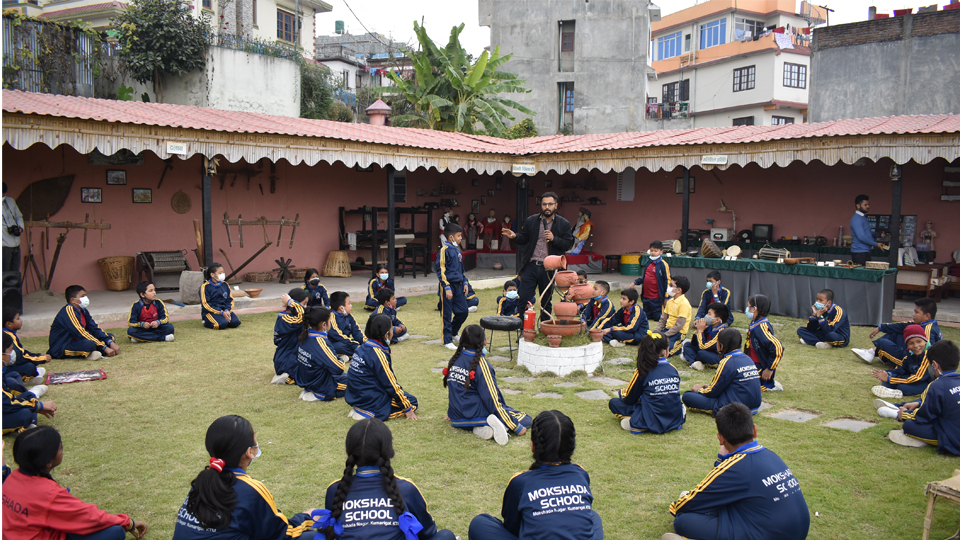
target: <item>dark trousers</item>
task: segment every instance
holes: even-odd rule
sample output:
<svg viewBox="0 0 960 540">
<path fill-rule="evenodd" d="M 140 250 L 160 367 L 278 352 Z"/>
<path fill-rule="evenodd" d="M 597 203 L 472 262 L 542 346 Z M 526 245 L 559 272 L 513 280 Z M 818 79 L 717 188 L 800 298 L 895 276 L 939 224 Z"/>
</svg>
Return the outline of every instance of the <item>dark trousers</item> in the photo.
<svg viewBox="0 0 960 540">
<path fill-rule="evenodd" d="M 203 324 L 206 328 L 219 330 L 223 329 L 240 327 L 241 322 L 235 312 L 230 312 L 231 317 L 229 321 L 224 318 L 221 314 L 207 313 L 203 318 Z"/>
<path fill-rule="evenodd" d="M 139 341 L 156 341 L 154 342 L 165 341 L 166 336 L 174 333 L 174 327 L 171 323 L 160 324 L 157 328 L 128 327 L 128 336 Z"/>
<path fill-rule="evenodd" d="M 468 534 L 468 538 L 474 540 L 517 540 L 518 536 L 507 531 L 502 521 L 489 514 L 481 514 L 474 517 L 469 526 Z M 595 511 L 591 510 L 591 516 L 593 521 L 594 531 L 592 540 L 603 540 L 603 531 L 601 518 Z"/>
<path fill-rule="evenodd" d="M 719 516 L 715 514 L 687 512 L 677 515 L 674 521 L 674 528 L 675 532 L 685 538 L 692 540 L 717 540 L 719 529 Z"/>
<path fill-rule="evenodd" d="M 865 252 L 863 253 L 851 253 L 851 259 L 854 264 L 862 266 L 868 261 L 871 260 L 871 256 L 869 252 Z"/>
<path fill-rule="evenodd" d="M 466 320 L 469 314 L 468 308 L 464 294 L 462 283 L 450 283 L 452 295 L 451 299 L 446 299 L 446 291 L 441 291 L 441 302 L 443 326 L 443 344 L 452 343 L 453 335 L 458 335 L 463 324 Z"/>
<path fill-rule="evenodd" d="M 883 360 L 901 366 L 903 357 L 907 355 L 907 350 L 905 346 L 902 334 L 897 335 L 885 333 L 879 338 L 873 342 L 876 348 L 876 354 Z"/>
<path fill-rule="evenodd" d="M 26 408 L 22 408 L 12 413 L 4 413 L 2 416 L 2 429 L 3 433 L 8 433 L 25 427 L 31 424 L 36 424 L 37 420 L 37 413 Z"/>
<path fill-rule="evenodd" d="M 669 343 L 668 357 L 674 356 L 678 354 L 682 351 L 682 343 L 685 335 L 678 332 L 674 335 L 668 336 L 668 345 Z"/>
<path fill-rule="evenodd" d="M 2 249 L 2 272 L 7 272 L 14 271 L 19 272 L 21 264 L 21 249 L 19 246 L 13 247 L 4 247 Z"/>
<path fill-rule="evenodd" d="M 719 364 L 720 358 L 718 354 L 707 350 L 701 350 L 695 345 L 694 340 L 682 347 L 682 355 L 685 361 L 689 364 L 699 361 L 705 366 L 715 367 Z"/>
<path fill-rule="evenodd" d="M 336 342 L 331 342 L 335 353 L 339 356 L 345 355 L 351 358 L 359 345 L 359 343 L 348 341 L 338 341 Z"/>
<path fill-rule="evenodd" d="M 916 438 L 933 445 L 938 445 L 938 436 L 936 430 L 932 424 L 919 424 L 914 420 L 910 419 L 903 422 L 903 428 L 904 434 Z"/>
<path fill-rule="evenodd" d="M 663 300 L 660 298 L 652 298 L 654 299 L 642 298 L 642 307 L 648 319 L 659 322 L 662 314 L 662 308 Z"/>
<path fill-rule="evenodd" d="M 366 299 L 364 309 L 371 311 L 375 310 L 381 304 L 374 298 Z M 406 297 L 402 296 L 396 296 L 396 309 L 406 305 L 407 301 Z"/>
<path fill-rule="evenodd" d="M 93 533 L 85 534 L 68 533 L 66 536 L 66 540 L 124 540 L 126 536 L 124 528 L 119 525 L 114 525 Z"/>
<path fill-rule="evenodd" d="M 817 342 L 825 342 L 837 347 L 845 347 L 848 343 L 838 332 L 825 332 L 821 330 L 811 331 L 805 327 L 801 327 L 797 331 L 798 336 L 808 345 L 815 346 Z"/>
<path fill-rule="evenodd" d="M 6 373 L 16 373 L 23 379 L 28 379 L 38 376 L 37 365 L 29 361 L 25 361 L 25 362 L 4 368 Z"/>
<path fill-rule="evenodd" d="M 888 382 L 881 382 L 882 386 L 893 389 L 900 390 L 904 396 L 908 396 L 919 395 L 923 393 L 932 381 L 928 380 L 927 381 L 915 383 L 910 383 L 892 384 Z"/>
<path fill-rule="evenodd" d="M 612 340 L 616 340 L 621 343 L 636 345 L 642 340 L 639 333 L 615 330 L 612 330 L 611 332 L 603 336 L 602 341 L 608 343 Z"/>
<path fill-rule="evenodd" d="M 551 284 L 548 290 L 547 287 L 551 280 L 549 272 L 545 270 L 541 263 L 530 261 L 523 269 L 520 275 L 519 293 L 519 306 L 526 306 L 528 301 L 532 303 L 538 290 L 542 294 L 540 318 L 541 321 L 550 319 L 550 314 L 552 311 L 552 301 L 553 285 Z"/>
</svg>

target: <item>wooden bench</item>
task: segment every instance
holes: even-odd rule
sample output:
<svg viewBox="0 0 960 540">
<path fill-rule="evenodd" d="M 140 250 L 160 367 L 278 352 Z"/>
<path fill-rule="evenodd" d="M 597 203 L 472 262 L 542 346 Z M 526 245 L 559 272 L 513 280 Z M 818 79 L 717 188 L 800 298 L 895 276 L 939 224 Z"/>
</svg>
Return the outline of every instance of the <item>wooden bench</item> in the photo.
<svg viewBox="0 0 960 540">
<path fill-rule="evenodd" d="M 925 296 L 933 298 L 939 303 L 942 299 L 945 288 L 943 283 L 938 283 L 946 274 L 946 264 L 918 264 L 914 266 L 897 266 L 898 272 L 896 279 L 896 298 L 902 298 L 902 291 L 907 290 L 923 292 Z"/>
</svg>

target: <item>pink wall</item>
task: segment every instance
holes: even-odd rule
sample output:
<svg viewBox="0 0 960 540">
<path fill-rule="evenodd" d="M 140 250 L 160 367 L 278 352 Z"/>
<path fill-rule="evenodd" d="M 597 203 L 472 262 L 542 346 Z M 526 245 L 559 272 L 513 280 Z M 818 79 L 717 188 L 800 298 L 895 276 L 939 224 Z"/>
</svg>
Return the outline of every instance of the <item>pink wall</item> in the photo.
<svg viewBox="0 0 960 540">
<path fill-rule="evenodd" d="M 175 162 L 160 189 L 156 187 L 165 163 L 149 152 L 141 166 L 89 166 L 87 159 L 70 148 L 50 149 L 40 144 L 21 152 L 3 145 L 3 177 L 14 199 L 32 181 L 69 174 L 76 176 L 65 206 L 50 220 L 82 222 L 87 211 L 92 220 L 109 222 L 114 228 L 104 232 L 104 247 L 100 248 L 99 231 L 89 231 L 87 249 L 82 248 L 82 231 L 72 230 L 64 245 L 52 289 L 60 290 L 75 282 L 95 291 L 106 287 L 96 262 L 99 258 L 143 251 L 188 249 L 188 262 L 195 268 L 193 219 L 201 219 L 200 157 Z M 246 220 L 264 216 L 271 220 L 301 214 L 293 250 L 288 248 L 290 228 L 285 227 L 280 245 L 272 245 L 243 271 L 272 270 L 278 257 L 292 258 L 296 266 L 323 266 L 328 252 L 338 249 L 338 207 L 386 206 L 386 183 L 384 171 L 360 172 L 340 164 L 295 167 L 283 160 L 276 165 L 276 193 L 269 193 L 269 164 L 247 190 L 244 176 L 221 190 L 215 177 L 212 203 L 214 260 L 225 263 L 218 249 L 223 248 L 236 266 L 263 246 L 263 232 L 259 226 L 244 226 L 244 247 L 240 249 L 233 226 L 234 244 L 229 248 L 221 220 L 225 210 L 233 220 L 241 213 Z M 753 166 L 718 172 L 722 185 L 712 173 L 695 168 L 696 193 L 691 196 L 690 225 L 694 228 L 705 228 L 704 218 L 717 219 L 716 226 L 731 226 L 730 214 L 716 212 L 721 197 L 738 215 L 738 230 L 756 223 L 774 223 L 776 236 L 822 234 L 832 239 L 841 223 L 847 229 L 856 193 L 870 193 L 874 212 L 889 213 L 890 201 L 889 164 L 829 167 L 816 163 L 768 169 Z M 592 173 L 607 183 L 608 191 L 576 192 L 583 198 L 597 196 L 607 204 L 592 207 L 596 233 L 594 251 L 605 254 L 644 250 L 651 240 L 679 238 L 682 196 L 674 194 L 677 172 L 651 173 L 642 169 L 637 174 L 636 199 L 631 202 L 616 202 L 616 174 Z M 960 248 L 960 203 L 939 201 L 944 161 L 924 166 L 909 164 L 904 168 L 903 214 L 918 214 L 920 223 L 931 219 L 938 234 L 939 261 L 946 261 L 950 251 Z M 440 197 L 415 195 L 418 188 L 429 192 L 440 187 L 440 182 L 455 183 L 462 223 L 470 211 L 470 203 L 495 188 L 495 177 L 462 172 L 453 174 L 421 169 L 407 174 L 408 207 L 439 201 Z M 499 216 L 516 214 L 516 177 L 503 175 L 502 188 L 479 209 L 481 218 L 493 207 Z M 591 175 L 586 171 L 565 177 L 540 174 L 530 180 L 530 187 L 537 195 L 549 188 L 564 197 L 577 191 L 561 187 L 568 178 L 579 182 Z M 192 198 L 192 209 L 184 215 L 173 212 L 169 198 L 180 189 Z M 80 187 L 102 187 L 103 204 L 80 204 Z M 105 170 L 122 168 L 128 172 L 126 186 L 106 186 Z M 152 188 L 153 204 L 132 204 L 132 188 Z M 580 203 L 565 203 L 559 213 L 574 223 Z M 346 223 L 347 232 L 360 229 L 360 216 L 352 216 Z M 276 225 L 267 227 L 269 240 L 276 242 Z M 529 198 L 529 212 L 536 212 L 535 198 Z M 39 247 L 39 230 L 34 230 L 34 246 Z M 221 168 L 239 168 L 243 164 L 222 164 Z M 49 264 L 55 243 L 46 254 Z M 473 178 L 479 179 L 479 186 L 470 185 Z M 551 188 L 543 186 L 548 179 L 554 183 Z M 386 215 L 380 216 L 384 228 Z M 264 196 L 257 186 L 263 184 Z"/>
</svg>

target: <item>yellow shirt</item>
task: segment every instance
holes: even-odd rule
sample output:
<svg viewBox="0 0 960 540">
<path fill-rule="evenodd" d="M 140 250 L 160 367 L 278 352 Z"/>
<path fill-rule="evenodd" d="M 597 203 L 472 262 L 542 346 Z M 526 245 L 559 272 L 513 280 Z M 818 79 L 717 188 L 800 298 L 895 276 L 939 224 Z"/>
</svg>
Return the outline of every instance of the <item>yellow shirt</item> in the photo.
<svg viewBox="0 0 960 540">
<path fill-rule="evenodd" d="M 668 317 L 665 330 L 674 326 L 680 317 L 685 318 L 685 323 L 680 333 L 682 335 L 686 335 L 690 326 L 692 314 L 691 304 L 684 295 L 680 295 L 679 299 L 669 298 L 663 308 Z"/>
</svg>

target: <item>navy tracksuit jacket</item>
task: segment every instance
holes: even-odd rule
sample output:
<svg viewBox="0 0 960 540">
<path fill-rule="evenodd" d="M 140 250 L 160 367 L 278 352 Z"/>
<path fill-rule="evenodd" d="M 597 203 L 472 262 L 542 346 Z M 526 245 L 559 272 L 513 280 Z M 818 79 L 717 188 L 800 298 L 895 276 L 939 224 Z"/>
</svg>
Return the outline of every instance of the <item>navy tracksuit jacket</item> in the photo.
<svg viewBox="0 0 960 540">
<path fill-rule="evenodd" d="M 437 255 L 436 268 L 438 278 L 441 288 L 441 305 L 443 325 L 443 344 L 452 343 L 452 335 L 458 335 L 461 327 L 469 314 L 467 301 L 463 289 L 463 285 L 468 282 L 464 272 L 461 253 L 458 247 L 445 240 Z M 448 300 L 445 293 L 449 290 L 452 294 L 452 298 Z"/>
<path fill-rule="evenodd" d="M 49 350 L 46 352 L 54 358 L 87 357 L 91 352 L 98 351 L 103 352 L 107 344 L 115 341 L 113 336 L 101 330 L 88 310 L 67 303 L 59 312 L 52 323 L 49 336 Z"/>
<path fill-rule="evenodd" d="M 837 347 L 844 347 L 849 343 L 850 335 L 850 326 L 845 311 L 834 303 L 821 319 L 813 316 L 809 317 L 806 327 L 797 329 L 797 334 L 809 345 L 814 345 L 818 342 L 825 342 Z"/>
<path fill-rule="evenodd" d="M 520 302 L 519 297 L 512 299 L 510 299 L 504 296 L 498 296 L 496 300 L 497 308 L 497 316 L 505 316 L 522 317 L 524 310 L 520 308 Z"/>
<path fill-rule="evenodd" d="M 2 391 L 3 395 L 2 408 L 2 430 L 4 434 L 18 431 L 31 424 L 36 424 L 38 411 L 43 409 L 43 404 L 34 394 L 22 386 L 18 373 L 8 371 L 9 367 L 3 367 Z"/>
<path fill-rule="evenodd" d="M 383 421 L 401 416 L 406 412 L 417 409 L 417 401 L 414 396 L 404 391 L 397 381 L 393 371 L 389 348 L 376 341 L 368 340 L 358 347 L 351 360 L 345 397 L 347 403 L 354 407 L 357 412 L 366 417 L 375 417 Z"/>
<path fill-rule="evenodd" d="M 15 331 L 4 328 L 4 333 L 10 335 L 13 341 L 13 351 L 16 355 L 16 359 L 13 365 L 4 367 L 4 371 L 11 374 L 15 374 L 26 380 L 38 376 L 37 366 L 47 362 L 43 355 L 31 352 L 25 349 Z"/>
<path fill-rule="evenodd" d="M 903 358 L 908 352 L 903 338 L 903 334 L 907 326 L 918 323 L 911 322 L 881 324 L 878 328 L 883 335 L 873 342 L 877 349 L 877 355 L 884 360 L 895 364 L 899 366 Z M 932 345 L 943 339 L 937 320 L 933 319 L 918 324 L 924 329 L 928 344 Z"/>
<path fill-rule="evenodd" d="M 333 326 L 328 334 L 329 339 L 338 355 L 352 356 L 359 346 L 364 340 L 363 334 L 355 320 L 351 314 L 342 314 L 338 312 L 334 312 Z"/>
<path fill-rule="evenodd" d="M 315 289 L 308 284 L 303 285 L 300 289 L 307 291 L 309 298 L 307 307 L 312 307 L 316 306 L 329 307 L 330 305 L 327 290 L 324 285 L 318 284 Z"/>
<path fill-rule="evenodd" d="M 685 361 L 689 364 L 699 361 L 706 366 L 717 366 L 720 360 L 718 349 L 718 336 L 721 331 L 726 328 L 726 324 L 722 323 L 715 326 L 707 326 L 703 333 L 695 332 L 694 338 L 690 342 L 683 346 L 682 355 Z"/>
<path fill-rule="evenodd" d="M 729 315 L 727 319 L 723 321 L 727 326 L 732 326 L 734 322 L 734 317 L 733 310 L 729 307 L 730 295 L 730 290 L 721 285 L 719 291 L 718 295 L 714 295 L 711 288 L 705 289 L 701 295 L 700 305 L 696 314 L 695 319 L 703 318 L 707 313 L 710 304 L 715 303 L 721 303 L 727 306 Z"/>
<path fill-rule="evenodd" d="M 229 469 L 237 476 L 233 487 L 237 501 L 232 513 L 230 525 L 225 529 L 220 530 L 203 528 L 196 519 L 187 509 L 185 500 L 178 513 L 173 533 L 173 540 L 231 540 L 244 539 L 281 540 L 289 538 L 312 537 L 310 530 L 313 523 L 306 514 L 296 514 L 288 520 L 278 508 L 272 495 L 263 483 L 249 477 L 241 468 Z"/>
<path fill-rule="evenodd" d="M 714 468 L 699 485 L 670 506 L 670 513 L 675 516 L 674 527 L 677 534 L 687 538 L 716 538 L 720 540 L 804 540 L 807 536 L 810 524 L 810 515 L 798 481 L 779 456 L 754 441 L 742 445 L 730 454 L 719 454 Z"/>
<path fill-rule="evenodd" d="M 618 396 L 610 400 L 609 405 L 610 411 L 621 418 L 630 417 L 631 433 L 637 434 L 645 432 L 651 432 L 661 434 L 669 431 L 681 429 L 685 420 L 679 388 L 681 376 L 666 358 L 661 358 L 655 367 L 641 379 L 639 371 L 635 370 L 632 378 L 627 388 L 619 391 Z"/>
<path fill-rule="evenodd" d="M 128 323 L 128 336 L 139 341 L 165 341 L 166 336 L 174 333 L 174 327 L 169 322 L 169 316 L 165 306 L 161 300 L 157 299 L 149 303 L 141 299 L 131 305 L 131 311 Z M 158 321 L 159 326 L 155 328 L 145 328 L 144 324 Z"/>
<path fill-rule="evenodd" d="M 518 433 L 525 428 L 529 428 L 532 423 L 531 417 L 506 405 L 504 398 L 498 387 L 495 370 L 482 355 L 477 360 L 477 350 L 463 349 L 449 371 L 447 380 L 448 400 L 448 410 L 447 415 L 453 427 L 470 428 L 487 425 L 487 416 L 495 414 L 510 432 Z M 474 376 L 467 390 L 465 383 L 470 378 L 471 368 L 476 358 L 478 364 L 472 369 Z"/>
<path fill-rule="evenodd" d="M 606 295 L 598 299 L 594 299 L 585 306 L 582 311 L 581 318 L 586 324 L 588 330 L 605 328 L 607 324 L 613 317 L 616 311 L 608 297 Z"/>
<path fill-rule="evenodd" d="M 378 305 L 374 313 L 375 314 L 381 314 L 386 315 L 391 318 L 391 323 L 394 329 L 394 333 L 391 341 L 391 345 L 397 343 L 397 338 L 406 335 L 407 331 L 405 327 L 403 331 L 397 331 L 397 328 L 403 324 L 398 318 L 396 309 L 385 305 Z"/>
<path fill-rule="evenodd" d="M 901 390 L 904 395 L 920 395 L 934 379 L 932 365 L 927 356 L 927 350 L 918 356 L 909 351 L 900 361 L 899 365 L 894 370 L 887 370 L 889 380 L 881 384 L 886 387 Z"/>
<path fill-rule="evenodd" d="M 376 298 L 376 296 L 381 289 L 385 287 L 397 292 L 394 280 L 392 278 L 382 281 L 377 277 L 373 277 L 368 285 L 364 308 L 369 311 L 375 309 L 380 305 Z M 398 308 L 406 305 L 407 299 L 402 296 L 396 296 L 397 304 Z"/>
<path fill-rule="evenodd" d="M 202 308 L 202 321 L 204 326 L 211 329 L 237 328 L 241 323 L 237 315 L 233 310 L 235 302 L 232 296 L 229 284 L 224 282 L 214 283 L 208 280 L 201 284 L 199 295 L 201 300 Z M 230 311 L 230 320 L 226 319 L 223 315 L 223 311 Z"/>
<path fill-rule="evenodd" d="M 617 311 L 610 320 L 606 323 L 605 328 L 610 328 L 611 332 L 603 336 L 603 341 L 607 343 L 614 340 L 627 344 L 638 345 L 642 340 L 649 328 L 648 320 L 642 309 L 635 305 L 629 308 L 622 308 Z"/>
<path fill-rule="evenodd" d="M 297 347 L 296 357 L 297 367 L 294 377 L 298 386 L 314 394 L 323 401 L 331 401 L 345 395 L 347 378 L 344 374 L 346 366 L 337 356 L 333 349 L 326 332 L 310 330 L 305 341 Z"/>
<path fill-rule="evenodd" d="M 761 390 L 766 390 L 774 388 L 775 374 L 776 370 L 783 355 L 783 345 L 775 335 L 769 320 L 765 317 L 750 324 L 748 331 L 746 348 L 749 355 L 757 366 L 757 370 L 761 372 L 768 369 L 775 372 L 769 381 L 761 381 Z"/>
<path fill-rule="evenodd" d="M 759 374 L 753 361 L 737 349 L 724 356 L 718 366 L 717 371 L 709 385 L 695 392 L 691 390 L 686 392 L 682 396 L 682 400 L 689 408 L 712 414 L 729 403 L 738 402 L 743 404 L 756 413 L 762 401 Z"/>
<path fill-rule="evenodd" d="M 273 342 L 276 348 L 273 360 L 276 375 L 285 373 L 291 378 L 295 378 L 297 363 L 296 359 L 299 335 L 303 327 L 304 307 L 291 299 L 288 303 L 287 309 L 278 313 L 273 334 Z"/>
<path fill-rule="evenodd" d="M 960 403 L 957 398 L 960 394 L 960 375 L 955 370 L 942 373 L 940 377 L 929 385 L 922 395 L 919 407 L 911 411 L 902 413 L 901 417 L 904 421 L 903 429 L 905 434 L 937 445 L 939 453 L 960 456 Z"/>
</svg>

